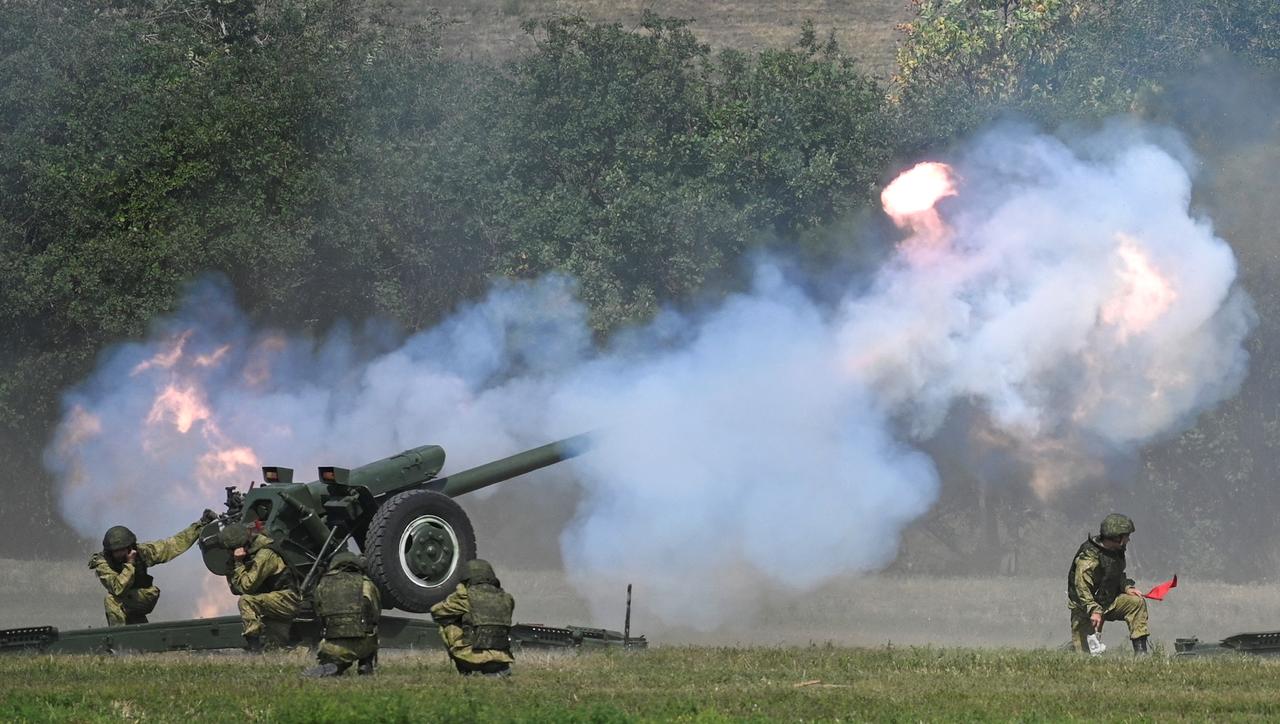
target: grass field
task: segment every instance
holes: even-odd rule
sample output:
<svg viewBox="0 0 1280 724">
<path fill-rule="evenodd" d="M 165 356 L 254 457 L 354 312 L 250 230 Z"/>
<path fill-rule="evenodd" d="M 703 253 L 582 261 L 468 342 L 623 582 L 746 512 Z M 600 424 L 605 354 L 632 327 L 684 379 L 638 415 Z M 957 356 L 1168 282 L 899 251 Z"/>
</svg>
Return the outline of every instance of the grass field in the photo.
<svg viewBox="0 0 1280 724">
<path fill-rule="evenodd" d="M 763 596 L 752 613 L 711 631 L 686 630 L 655 618 L 639 586 L 634 629 L 649 636 L 655 647 L 641 654 L 522 655 L 512 681 L 464 680 L 452 672 L 442 652 L 385 652 L 382 672 L 372 679 L 303 680 L 298 672 L 311 662 L 305 650 L 253 658 L 239 652 L 96 657 L 0 656 L 0 721 L 326 721 L 339 720 L 404 721 L 830 720 L 1276 719 L 1280 714 L 1280 660 L 1134 660 L 1126 654 L 1122 624 L 1110 624 L 1104 637 L 1113 650 L 1100 660 L 1089 660 L 1054 650 L 1067 639 L 1061 582 L 1055 578 L 942 578 L 866 576 L 838 580 L 802 597 L 778 591 Z M 102 625 L 101 589 L 82 562 L 0 560 L 0 628 L 47 623 L 68 629 Z M 1240 631 L 1280 629 L 1280 586 L 1236 586 L 1189 579 L 1153 611 L 1154 638 L 1165 651 L 1175 636 L 1197 635 L 1207 642 Z M 568 586 L 561 571 L 504 571 L 504 584 L 516 595 L 518 620 L 621 627 L 621 608 L 607 620 L 594 620 L 586 603 Z M 199 560 L 183 558 L 156 571 L 165 593 L 154 620 L 187 617 L 181 582 Z"/>
<path fill-rule="evenodd" d="M 465 679 L 454 674 L 441 653 L 388 655 L 376 677 L 308 681 L 298 674 L 309 661 L 304 651 L 263 656 L 173 654 L 112 658 L 96 657 L 0 656 L 0 721 L 503 721 L 754 720 L 933 721 L 1090 719 L 1120 721 L 1274 719 L 1280 716 L 1280 663 L 1257 660 L 1108 659 L 1091 660 L 1057 652 L 948 649 L 861 649 L 820 647 L 746 649 L 665 647 L 638 654 L 524 655 L 510 680 Z"/>
<path fill-rule="evenodd" d="M 883 78 L 891 74 L 898 35 L 896 25 L 909 19 L 911 10 L 908 0 L 437 0 L 392 0 L 392 4 L 406 17 L 420 17 L 429 9 L 436 9 L 454 25 L 446 37 L 446 49 L 463 57 L 505 59 L 533 45 L 521 28 L 522 22 L 560 15 L 580 15 L 596 21 L 619 22 L 629 26 L 636 23 L 644 10 L 691 20 L 695 34 L 714 49 L 729 48 L 752 50 L 793 46 L 799 36 L 802 22 L 812 19 L 823 37 L 833 31 L 842 48 L 869 72 Z"/>
</svg>

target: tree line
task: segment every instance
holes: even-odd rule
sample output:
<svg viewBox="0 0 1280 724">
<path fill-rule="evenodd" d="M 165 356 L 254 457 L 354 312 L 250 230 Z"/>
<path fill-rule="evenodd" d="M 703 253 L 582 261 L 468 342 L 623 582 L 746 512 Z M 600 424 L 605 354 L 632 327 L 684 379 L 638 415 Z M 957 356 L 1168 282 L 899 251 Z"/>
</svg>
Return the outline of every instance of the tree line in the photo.
<svg viewBox="0 0 1280 724">
<path fill-rule="evenodd" d="M 59 525 L 40 453 L 58 416 L 60 392 L 84 376 L 107 344 L 144 335 L 149 320 L 174 308 L 185 282 L 206 270 L 226 275 L 247 313 L 264 323 L 319 332 L 345 319 L 386 318 L 412 330 L 428 326 L 499 277 L 533 277 L 555 269 L 574 275 L 599 333 L 646 318 L 662 304 L 679 304 L 736 284 L 744 255 L 762 247 L 801 248 L 813 256 L 857 256 L 841 224 L 871 207 L 892 165 L 953 142 L 1002 114 L 1016 113 L 1052 127 L 1127 113 L 1180 125 L 1209 153 L 1228 154 L 1216 117 L 1187 114 L 1183 81 L 1225 62 L 1273 83 L 1280 68 L 1280 9 L 1269 0 L 1098 1 L 920 0 L 904 30 L 895 78 L 872 79 L 810 24 L 786 50 L 712 52 L 688 21 L 648 14 L 635 28 L 563 16 L 526 24 L 535 48 L 502 65 L 463 60 L 442 50 L 451 26 L 437 18 L 409 26 L 384 17 L 373 0 L 12 0 L 0 4 L 0 389 L 0 455 L 10 479 L 0 554 L 17 554 L 22 535 Z M 1172 485 L 1204 451 L 1166 451 L 1140 485 Z M 1274 419 L 1259 409 L 1220 424 L 1230 429 Z"/>
</svg>

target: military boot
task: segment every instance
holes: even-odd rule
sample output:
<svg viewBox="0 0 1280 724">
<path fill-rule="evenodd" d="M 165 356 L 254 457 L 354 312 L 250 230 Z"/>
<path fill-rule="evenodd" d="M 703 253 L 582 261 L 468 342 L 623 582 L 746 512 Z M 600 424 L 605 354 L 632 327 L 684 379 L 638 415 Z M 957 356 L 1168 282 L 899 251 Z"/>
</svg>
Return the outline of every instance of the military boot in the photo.
<svg viewBox="0 0 1280 724">
<path fill-rule="evenodd" d="M 1151 654 L 1148 644 L 1148 636 L 1143 636 L 1141 637 L 1132 639 L 1132 644 L 1134 652 L 1136 656 L 1146 656 Z"/>
<path fill-rule="evenodd" d="M 357 670 L 358 675 L 371 675 L 375 673 L 377 658 L 376 654 L 358 661 Z"/>
<path fill-rule="evenodd" d="M 305 670 L 302 675 L 312 678 L 335 677 L 340 676 L 344 671 L 336 663 L 323 663 Z"/>
<path fill-rule="evenodd" d="M 264 622 L 264 636 L 265 648 L 269 650 L 287 649 L 291 647 L 290 637 L 291 629 L 291 622 L 285 621 L 280 621 L 268 620 Z"/>
<path fill-rule="evenodd" d="M 245 648 L 249 653 L 260 654 L 264 652 L 265 648 L 265 643 L 264 638 L 260 635 L 246 635 L 245 638 L 246 644 Z"/>
</svg>

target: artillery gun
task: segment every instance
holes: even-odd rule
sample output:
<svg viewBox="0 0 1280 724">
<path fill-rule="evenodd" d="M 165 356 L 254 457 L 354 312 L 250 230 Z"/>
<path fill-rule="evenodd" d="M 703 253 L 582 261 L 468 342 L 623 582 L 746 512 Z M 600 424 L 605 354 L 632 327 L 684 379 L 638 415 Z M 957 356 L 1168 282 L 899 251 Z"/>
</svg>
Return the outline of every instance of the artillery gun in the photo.
<svg viewBox="0 0 1280 724">
<path fill-rule="evenodd" d="M 219 532 L 230 523 L 241 523 L 266 533 L 301 585 L 304 598 L 333 555 L 354 540 L 368 559 L 368 571 L 381 590 L 383 607 L 423 613 L 450 593 L 459 581 L 462 564 L 476 556 L 475 534 L 469 518 L 453 498 L 574 457 L 589 448 L 588 436 L 581 434 L 440 478 L 446 454 L 438 445 L 421 446 L 357 468 L 319 467 L 317 481 L 295 484 L 291 468 L 263 467 L 264 484 L 243 492 L 227 487 L 226 511 L 202 529 L 198 541 L 206 567 L 217 576 L 229 574 L 233 556 L 219 541 Z M 63 631 L 49 625 L 0 630 L 0 652 L 74 653 L 192 651 L 242 647 L 240 617 L 222 617 Z M 556 627 L 516 623 L 511 630 L 511 643 L 517 649 L 647 648 L 647 639 L 630 633 L 630 586 L 624 632 L 577 626 Z M 381 648 L 425 649 L 442 645 L 433 622 L 384 615 L 378 624 Z M 316 646 L 322 635 L 319 624 L 306 602 L 289 627 L 288 643 Z"/>
<path fill-rule="evenodd" d="M 317 481 L 293 483 L 293 470 L 281 467 L 263 467 L 264 484 L 243 493 L 228 487 L 225 513 L 201 530 L 199 545 L 207 569 L 216 575 L 230 574 L 233 557 L 219 542 L 219 530 L 235 521 L 268 535 L 305 592 L 325 568 L 330 557 L 353 540 L 367 558 L 369 575 L 381 589 L 384 607 L 420 613 L 448 595 L 459 582 L 462 563 L 476 557 L 475 533 L 467 515 L 453 498 L 557 463 L 583 453 L 589 444 L 586 436 L 581 434 L 440 478 L 446 456 L 442 447 L 428 444 L 352 469 L 333 466 L 319 467 Z"/>
</svg>

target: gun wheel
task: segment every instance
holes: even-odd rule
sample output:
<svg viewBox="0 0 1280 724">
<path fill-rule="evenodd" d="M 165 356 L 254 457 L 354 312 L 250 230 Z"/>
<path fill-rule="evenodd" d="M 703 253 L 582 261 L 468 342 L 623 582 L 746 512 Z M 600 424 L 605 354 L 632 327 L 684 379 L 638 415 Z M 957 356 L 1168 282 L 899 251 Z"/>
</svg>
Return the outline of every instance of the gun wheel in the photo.
<svg viewBox="0 0 1280 724">
<path fill-rule="evenodd" d="M 462 508 L 449 497 L 434 491 L 419 490 L 398 494 L 379 507 L 370 524 L 365 541 L 370 576 L 381 589 L 385 606 L 413 612 L 424 612 L 451 593 L 459 581 L 462 563 L 476 557 L 475 537 L 472 525 Z"/>
</svg>

